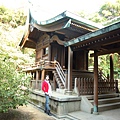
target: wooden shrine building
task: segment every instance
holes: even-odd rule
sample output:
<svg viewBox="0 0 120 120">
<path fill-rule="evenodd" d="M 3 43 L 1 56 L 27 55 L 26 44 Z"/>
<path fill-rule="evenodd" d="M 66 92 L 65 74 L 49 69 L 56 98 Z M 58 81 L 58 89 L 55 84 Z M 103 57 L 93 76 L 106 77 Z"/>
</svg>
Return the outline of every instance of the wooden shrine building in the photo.
<svg viewBox="0 0 120 120">
<path fill-rule="evenodd" d="M 35 63 L 25 67 L 24 70 L 27 74 L 31 74 L 30 89 L 31 87 L 31 97 L 35 100 L 39 101 L 38 105 L 44 106 L 44 95 L 41 91 L 41 83 L 44 79 L 46 74 L 49 74 L 52 85 L 52 89 L 53 89 L 55 93 L 51 98 L 51 107 L 53 111 L 59 116 L 66 114 L 72 111 L 82 110 L 88 112 L 92 113 L 96 113 L 99 111 L 98 104 L 98 96 L 104 94 L 112 93 L 112 94 L 116 93 L 117 89 L 117 81 L 114 80 L 114 73 L 113 58 L 112 54 L 116 53 L 120 54 L 120 22 L 104 28 L 88 20 L 86 20 L 70 12 L 66 11 L 60 14 L 55 17 L 45 21 L 40 21 L 37 16 L 36 18 L 32 9 L 30 8 L 28 18 L 26 24 L 26 29 L 23 37 L 19 45 L 23 48 L 31 48 L 35 50 L 36 54 Z M 98 56 L 107 54 L 110 54 L 110 78 L 105 77 L 103 73 L 99 70 L 98 65 Z M 91 105 L 85 108 L 83 107 L 84 103 L 80 97 L 84 95 L 92 95 L 94 99 L 93 106 Z M 89 71 L 88 61 L 89 61 L 89 50 L 95 51 L 90 56 L 94 58 L 94 67 L 93 71 Z M 69 103 L 74 103 L 74 106 L 69 109 L 68 106 L 72 104 Z M 67 95 L 66 97 L 62 97 L 63 95 Z M 75 105 L 77 108 L 74 108 Z M 56 93 L 60 93 L 59 95 Z M 64 104 L 64 106 L 61 105 Z M 39 100 L 38 98 L 39 95 Z"/>
</svg>

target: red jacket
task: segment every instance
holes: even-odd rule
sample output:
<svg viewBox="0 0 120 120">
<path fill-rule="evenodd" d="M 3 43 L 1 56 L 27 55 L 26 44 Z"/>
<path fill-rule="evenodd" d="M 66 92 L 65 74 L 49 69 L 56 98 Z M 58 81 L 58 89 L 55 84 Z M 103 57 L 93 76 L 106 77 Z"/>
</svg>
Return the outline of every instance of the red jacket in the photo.
<svg viewBox="0 0 120 120">
<path fill-rule="evenodd" d="M 44 80 L 42 84 L 42 89 L 43 91 L 48 93 L 49 87 L 48 83 Z"/>
</svg>

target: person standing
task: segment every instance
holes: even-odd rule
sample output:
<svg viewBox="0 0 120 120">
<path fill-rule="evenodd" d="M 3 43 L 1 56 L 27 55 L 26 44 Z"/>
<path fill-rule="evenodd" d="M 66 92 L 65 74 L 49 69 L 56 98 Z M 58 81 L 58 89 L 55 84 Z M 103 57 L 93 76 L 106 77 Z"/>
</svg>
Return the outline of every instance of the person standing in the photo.
<svg viewBox="0 0 120 120">
<path fill-rule="evenodd" d="M 50 98 L 52 93 L 51 86 L 49 80 L 49 75 L 46 75 L 46 77 L 42 84 L 42 89 L 45 94 L 46 101 L 45 104 L 45 111 L 43 111 L 49 115 L 51 115 L 50 111 L 49 102 L 49 98 Z"/>
</svg>

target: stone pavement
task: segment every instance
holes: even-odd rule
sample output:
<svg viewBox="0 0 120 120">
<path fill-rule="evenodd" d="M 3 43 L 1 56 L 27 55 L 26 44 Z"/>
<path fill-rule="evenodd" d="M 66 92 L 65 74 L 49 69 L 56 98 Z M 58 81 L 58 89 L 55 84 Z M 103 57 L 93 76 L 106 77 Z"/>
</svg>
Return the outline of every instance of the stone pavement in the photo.
<svg viewBox="0 0 120 120">
<path fill-rule="evenodd" d="M 120 107 L 119 109 L 115 109 L 102 112 L 99 112 L 99 115 L 96 115 L 80 111 L 79 111 L 68 113 L 68 115 L 66 115 L 66 116 L 62 118 L 58 118 L 53 115 L 52 116 L 48 116 L 48 115 L 44 113 L 44 111 L 36 106 L 35 106 L 31 104 L 28 105 L 28 106 L 24 108 L 25 111 L 28 111 L 34 114 L 35 116 L 36 117 L 32 120 L 120 120 Z M 23 110 L 23 107 L 21 107 L 22 109 Z"/>
<path fill-rule="evenodd" d="M 61 118 L 57 118 L 55 115 L 49 116 L 46 114 L 45 114 L 43 110 L 30 104 L 28 108 L 31 108 L 29 109 L 32 113 L 33 110 L 36 117 L 36 118 L 32 120 L 120 120 L 120 107 L 119 109 L 115 109 L 102 112 L 98 112 L 100 113 L 97 115 L 92 114 L 80 111 L 72 112 L 65 116 Z M 39 119 L 38 117 L 39 115 Z"/>
<path fill-rule="evenodd" d="M 120 120 L 120 108 L 118 109 L 110 110 L 102 112 L 98 112 L 100 113 L 97 115 L 92 114 L 80 111 L 74 112 L 69 113 L 69 114 L 62 118 L 58 118 L 53 115 L 53 116 L 50 117 L 53 118 L 55 120 Z"/>
<path fill-rule="evenodd" d="M 67 117 L 66 115 L 67 118 L 57 119 L 55 120 L 120 120 L 120 109 L 116 109 L 107 111 L 101 112 L 99 112 L 99 115 L 96 115 L 83 112 L 80 111 L 69 113 Z"/>
<path fill-rule="evenodd" d="M 99 115 L 96 115 L 87 113 L 80 111 L 72 112 L 65 116 L 66 117 L 61 118 L 57 118 L 53 115 L 54 116 L 49 116 L 46 114 L 45 114 L 43 110 L 39 109 L 39 108 L 34 106 L 30 104 L 27 108 L 24 109 L 34 113 L 36 117 L 37 118 L 32 119 L 35 120 L 120 120 L 120 108 L 118 109 L 111 110 L 102 112 L 99 112 Z"/>
</svg>

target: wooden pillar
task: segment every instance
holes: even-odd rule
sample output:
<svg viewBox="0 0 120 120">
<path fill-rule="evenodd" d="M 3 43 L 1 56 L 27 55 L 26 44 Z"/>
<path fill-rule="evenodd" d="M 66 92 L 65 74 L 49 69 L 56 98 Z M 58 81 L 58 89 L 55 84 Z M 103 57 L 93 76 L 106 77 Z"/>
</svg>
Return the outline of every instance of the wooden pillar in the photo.
<svg viewBox="0 0 120 120">
<path fill-rule="evenodd" d="M 54 83 L 53 88 L 54 92 L 55 91 L 57 87 L 57 83 L 56 82 L 54 74 L 53 76 L 53 85 Z"/>
<path fill-rule="evenodd" d="M 38 89 L 38 85 L 39 75 L 39 71 L 36 71 L 36 89 Z"/>
<path fill-rule="evenodd" d="M 94 54 L 94 105 L 93 114 L 98 114 L 98 59 L 97 52 L 95 49 Z"/>
<path fill-rule="evenodd" d="M 43 47 L 41 50 L 41 59 L 43 59 Z"/>
<path fill-rule="evenodd" d="M 51 45 L 49 45 L 48 52 L 48 61 L 51 61 Z"/>
<path fill-rule="evenodd" d="M 111 54 L 110 57 L 110 86 L 111 88 L 109 89 L 113 89 L 114 85 L 113 83 L 114 81 L 114 73 L 113 60 L 113 54 Z"/>
<path fill-rule="evenodd" d="M 73 50 L 72 52 L 71 47 L 68 47 L 68 91 L 71 91 L 72 89 L 72 67 L 73 63 L 72 65 L 73 61 Z"/>
<path fill-rule="evenodd" d="M 65 47 L 63 47 L 63 67 L 65 70 Z"/>
<path fill-rule="evenodd" d="M 41 78 L 42 82 L 45 78 L 45 70 L 44 69 L 42 71 Z"/>
<path fill-rule="evenodd" d="M 84 51 L 84 59 L 83 70 L 88 70 L 88 51 Z"/>
<path fill-rule="evenodd" d="M 65 89 L 69 88 L 68 87 L 68 71 L 66 69 L 65 74 Z"/>
</svg>

